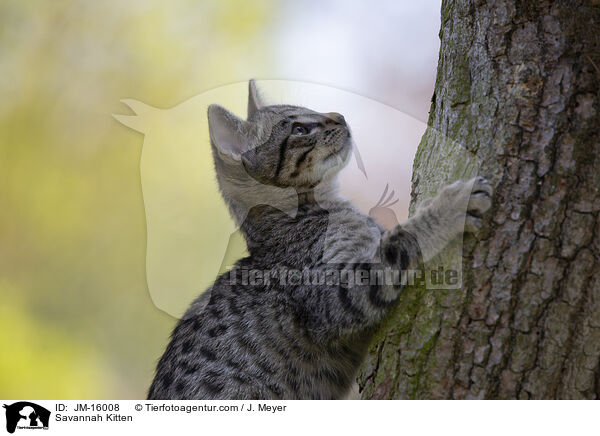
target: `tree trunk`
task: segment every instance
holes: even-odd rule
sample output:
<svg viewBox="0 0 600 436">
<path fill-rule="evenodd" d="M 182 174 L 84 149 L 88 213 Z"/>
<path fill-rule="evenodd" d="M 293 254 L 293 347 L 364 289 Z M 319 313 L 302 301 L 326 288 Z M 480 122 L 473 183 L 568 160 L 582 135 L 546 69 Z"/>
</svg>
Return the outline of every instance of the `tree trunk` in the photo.
<svg viewBox="0 0 600 436">
<path fill-rule="evenodd" d="M 558 1 L 501 0 L 493 1 L 444 0 L 442 5 L 441 44 L 436 85 L 427 130 L 418 149 L 413 171 L 412 206 L 453 179 L 479 172 L 495 185 L 494 203 L 480 234 L 464 238 L 462 288 L 454 290 L 428 290 L 423 287 L 406 288 L 397 307 L 381 328 L 358 378 L 364 399 L 399 398 L 600 398 L 600 102 L 600 0 Z M 458 151 L 465 149 L 477 158 L 466 163 Z"/>
</svg>

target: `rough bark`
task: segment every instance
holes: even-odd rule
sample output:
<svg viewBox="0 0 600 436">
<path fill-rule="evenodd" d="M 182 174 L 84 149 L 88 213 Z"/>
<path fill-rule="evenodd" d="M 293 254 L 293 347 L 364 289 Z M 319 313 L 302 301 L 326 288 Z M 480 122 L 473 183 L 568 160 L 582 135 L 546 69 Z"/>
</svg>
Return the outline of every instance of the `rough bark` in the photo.
<svg viewBox="0 0 600 436">
<path fill-rule="evenodd" d="M 440 291 L 414 287 L 406 289 L 398 306 L 382 326 L 359 377 L 363 398 L 600 398 L 600 150 L 600 4 L 599 0 L 575 1 L 490 1 L 446 0 L 442 4 L 441 45 L 436 85 L 431 107 L 429 126 L 418 149 L 413 172 L 412 204 L 417 203 L 451 180 L 476 171 L 490 179 L 495 187 L 494 203 L 480 235 L 464 238 L 462 289 Z M 463 163 L 456 150 L 465 146 L 481 163 Z"/>
</svg>

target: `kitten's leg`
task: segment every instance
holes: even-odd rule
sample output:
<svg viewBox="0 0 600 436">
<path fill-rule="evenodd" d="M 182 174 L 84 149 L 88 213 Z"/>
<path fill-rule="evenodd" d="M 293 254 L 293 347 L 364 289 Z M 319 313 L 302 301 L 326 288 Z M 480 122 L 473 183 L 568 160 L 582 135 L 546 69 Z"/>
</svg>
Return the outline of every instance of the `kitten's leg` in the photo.
<svg viewBox="0 0 600 436">
<path fill-rule="evenodd" d="M 462 232 L 474 232 L 479 230 L 482 224 L 481 216 L 490 208 L 493 189 L 489 183 L 483 177 L 477 177 L 467 181 L 459 181 L 445 187 L 432 200 L 426 200 L 417 210 L 415 215 L 398 226 L 384 234 L 381 245 L 383 261 L 387 266 L 404 268 L 413 268 L 422 262 L 426 262 L 443 250 L 447 244 Z"/>
<path fill-rule="evenodd" d="M 424 201 L 417 210 L 414 216 L 384 234 L 382 238 L 380 249 L 382 267 L 401 272 L 414 269 L 439 253 L 456 237 L 463 232 L 474 232 L 480 229 L 482 222 L 481 216 L 490 208 L 493 189 L 483 177 L 477 177 L 467 181 L 459 181 L 445 187 L 432 199 Z M 385 311 L 390 306 L 398 299 L 402 287 L 394 284 L 372 288 L 371 302 Z"/>
<path fill-rule="evenodd" d="M 491 207 L 492 188 L 485 179 L 478 177 L 465 182 L 461 181 L 443 188 L 437 196 L 420 207 L 414 216 L 384 234 L 379 245 L 379 261 L 372 263 L 356 248 L 354 257 L 341 259 L 344 271 L 358 272 L 370 274 L 374 269 L 390 269 L 394 271 L 414 269 L 422 262 L 429 259 L 438 253 L 454 238 L 464 231 L 473 232 L 479 229 L 482 223 L 481 215 Z M 373 325 L 381 320 L 397 300 L 403 287 L 399 284 L 360 284 L 355 282 L 352 286 L 338 286 L 338 292 L 331 292 L 326 288 L 320 289 L 312 287 L 307 288 L 312 293 L 303 298 L 303 308 L 315 316 L 310 319 L 314 323 L 309 329 L 315 337 L 325 339 L 333 333 L 338 335 L 342 332 L 357 331 Z"/>
</svg>

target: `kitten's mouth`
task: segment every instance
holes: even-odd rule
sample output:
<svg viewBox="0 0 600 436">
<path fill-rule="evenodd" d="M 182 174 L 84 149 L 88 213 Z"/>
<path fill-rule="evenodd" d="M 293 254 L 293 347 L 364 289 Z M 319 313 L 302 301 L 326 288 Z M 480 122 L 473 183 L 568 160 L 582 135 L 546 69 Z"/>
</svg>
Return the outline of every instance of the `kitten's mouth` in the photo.
<svg viewBox="0 0 600 436">
<path fill-rule="evenodd" d="M 327 163 L 330 160 L 338 155 L 338 154 L 341 150 L 341 148 L 340 148 L 333 151 L 326 156 L 325 157 L 323 160 L 323 162 Z"/>
<path fill-rule="evenodd" d="M 350 136 L 348 132 L 347 138 L 340 144 L 334 147 L 334 148 L 329 154 L 324 157 L 323 162 L 326 163 L 333 159 L 337 159 L 341 154 L 343 152 L 349 148 L 351 147 L 351 145 Z"/>
</svg>

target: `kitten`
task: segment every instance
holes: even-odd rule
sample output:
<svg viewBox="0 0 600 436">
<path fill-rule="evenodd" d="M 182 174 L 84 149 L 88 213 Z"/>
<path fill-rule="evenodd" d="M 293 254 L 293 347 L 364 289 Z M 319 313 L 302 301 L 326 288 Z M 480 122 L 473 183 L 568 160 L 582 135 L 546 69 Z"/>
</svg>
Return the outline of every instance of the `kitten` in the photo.
<svg viewBox="0 0 600 436">
<path fill-rule="evenodd" d="M 320 113 L 301 107 L 285 105 L 263 106 L 259 98 L 254 81 L 249 82 L 248 120 L 242 120 L 219 105 L 211 105 L 208 110 L 211 143 L 218 182 L 224 199 L 247 241 L 249 257 L 239 260 L 233 269 L 217 278 L 214 284 L 191 305 L 172 333 L 171 340 L 158 364 L 155 377 L 148 394 L 148 399 L 339 399 L 346 395 L 362 362 L 375 328 L 398 299 L 401 289 L 399 284 L 339 279 L 359 276 L 352 274 L 392 268 L 396 271 L 414 268 L 440 251 L 451 240 L 464 231 L 476 231 L 481 225 L 481 216 L 491 205 L 492 187 L 481 177 L 448 186 L 419 209 L 413 217 L 388 232 L 336 194 L 336 175 L 348 161 L 352 149 L 351 134 L 343 116 L 336 113 Z M 305 271 L 320 279 L 306 281 L 297 273 Z M 296 271 L 295 279 L 286 273 Z"/>
</svg>

